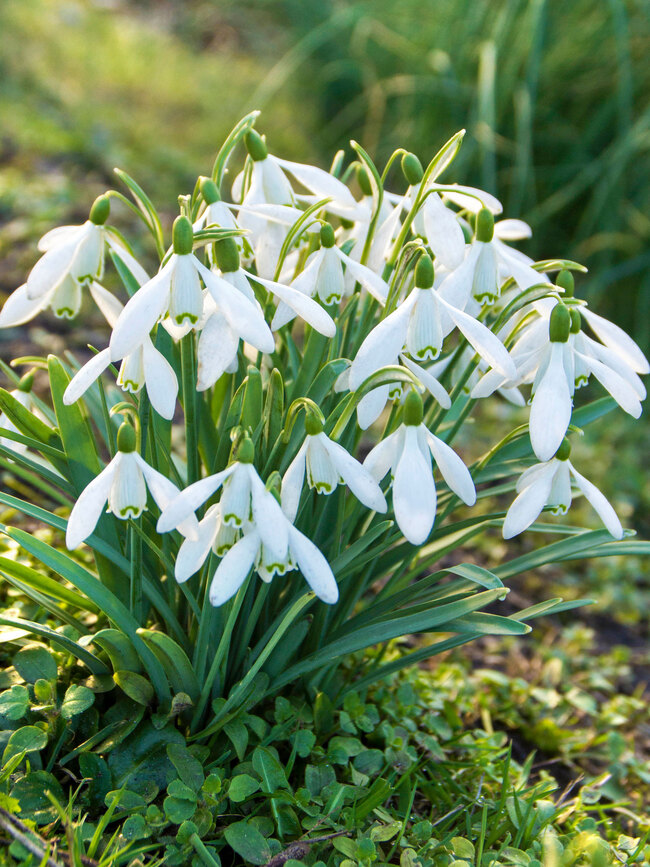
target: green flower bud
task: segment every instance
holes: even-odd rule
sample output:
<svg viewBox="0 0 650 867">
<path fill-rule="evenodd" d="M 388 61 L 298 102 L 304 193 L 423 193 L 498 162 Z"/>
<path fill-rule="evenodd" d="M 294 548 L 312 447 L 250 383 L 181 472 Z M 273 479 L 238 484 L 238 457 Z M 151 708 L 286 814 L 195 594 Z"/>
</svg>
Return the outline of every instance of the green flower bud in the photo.
<svg viewBox="0 0 650 867">
<path fill-rule="evenodd" d="M 253 463 L 254 459 L 254 446 L 252 441 L 249 436 L 246 435 L 241 441 L 236 452 L 236 460 L 241 463 Z"/>
<path fill-rule="evenodd" d="M 571 324 L 570 325 L 570 332 L 574 334 L 578 334 L 581 329 L 581 315 L 578 309 L 574 307 L 575 308 L 570 309 Z"/>
<path fill-rule="evenodd" d="M 306 410 L 305 427 L 307 435 L 314 436 L 322 432 L 324 427 L 322 422 L 316 413 L 312 410 Z"/>
<path fill-rule="evenodd" d="M 401 162 L 401 167 L 405 178 L 410 186 L 418 185 L 422 180 L 424 173 L 422 165 L 418 157 L 412 153 L 407 153 L 403 155 Z"/>
<path fill-rule="evenodd" d="M 32 391 L 34 380 L 34 372 L 30 371 L 21 378 L 17 386 L 19 390 L 28 393 Z"/>
<path fill-rule="evenodd" d="M 201 194 L 204 200 L 208 205 L 220 201 L 220 195 L 216 183 L 211 178 L 205 177 L 201 177 L 199 180 L 199 186 Z"/>
<path fill-rule="evenodd" d="M 415 287 L 422 289 L 428 289 L 433 286 L 435 273 L 433 262 L 430 256 L 425 253 L 418 260 L 415 271 Z"/>
<path fill-rule="evenodd" d="M 268 154 L 267 146 L 259 134 L 254 130 L 250 130 L 244 137 L 244 143 L 248 153 L 254 161 L 261 161 L 267 158 Z"/>
<path fill-rule="evenodd" d="M 222 273 L 227 273 L 237 271 L 240 266 L 240 260 L 238 247 L 234 238 L 230 237 L 215 242 L 215 247 L 217 264 Z"/>
<path fill-rule="evenodd" d="M 569 440 L 565 437 L 555 455 L 558 460 L 565 461 L 569 459 L 571 451 L 571 445 Z"/>
<path fill-rule="evenodd" d="M 559 287 L 564 289 L 564 297 L 574 297 L 575 281 L 572 272 L 568 270 L 561 270 L 556 277 L 556 285 Z"/>
<path fill-rule="evenodd" d="M 329 223 L 325 223 L 321 226 L 320 233 L 320 238 L 322 246 L 326 248 L 332 248 L 335 244 L 335 236 L 333 228 Z"/>
<path fill-rule="evenodd" d="M 423 417 L 423 404 L 422 399 L 417 389 L 411 388 L 406 397 L 403 409 L 403 420 L 404 424 L 412 426 L 418 426 L 422 423 Z"/>
<path fill-rule="evenodd" d="M 97 198 L 90 209 L 89 218 L 90 221 L 97 225 L 101 225 L 105 224 L 110 212 L 110 198 L 106 195 L 102 195 Z"/>
<path fill-rule="evenodd" d="M 117 439 L 117 445 L 118 451 L 125 453 L 130 453 L 136 451 L 137 439 L 135 430 L 131 424 L 127 422 L 123 422 L 118 430 Z"/>
<path fill-rule="evenodd" d="M 476 239 L 481 242 L 488 242 L 492 241 L 494 234 L 494 218 L 492 212 L 486 208 L 481 208 L 476 218 Z"/>
<path fill-rule="evenodd" d="M 50 682 L 42 678 L 38 678 L 34 684 L 34 694 L 37 700 L 42 703 L 50 702 L 52 699 L 52 690 Z"/>
<path fill-rule="evenodd" d="M 357 181 L 363 194 L 367 196 L 372 195 L 372 188 L 367 170 L 363 167 L 357 167 L 356 173 Z"/>
<path fill-rule="evenodd" d="M 172 234 L 173 240 L 173 249 L 175 254 L 182 255 L 187 255 L 192 253 L 193 243 L 193 231 L 191 221 L 185 216 L 179 216 L 174 221 Z"/>
<path fill-rule="evenodd" d="M 552 310 L 549 323 L 549 335 L 551 342 L 567 343 L 569 337 L 571 322 L 571 317 L 569 309 L 563 303 L 559 302 Z"/>
</svg>

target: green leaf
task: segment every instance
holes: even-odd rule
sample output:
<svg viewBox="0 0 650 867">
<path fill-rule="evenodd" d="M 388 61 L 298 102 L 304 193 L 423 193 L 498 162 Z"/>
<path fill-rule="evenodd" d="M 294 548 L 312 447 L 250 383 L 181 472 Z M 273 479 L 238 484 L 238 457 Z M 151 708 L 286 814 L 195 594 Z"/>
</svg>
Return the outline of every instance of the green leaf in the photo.
<svg viewBox="0 0 650 867">
<path fill-rule="evenodd" d="M 106 652 L 115 671 L 131 671 L 137 673 L 142 672 L 142 665 L 140 659 L 128 637 L 118 629 L 110 628 L 105 628 L 94 634 L 92 638 L 93 643 Z"/>
<path fill-rule="evenodd" d="M 16 561 L 5 557 L 0 557 L 0 572 L 14 577 L 24 584 L 58 601 L 63 602 L 83 611 L 88 611 L 92 613 L 97 613 L 98 609 L 92 601 L 61 584 L 61 582 L 49 577 L 41 572 Z"/>
<path fill-rule="evenodd" d="M 41 624 L 16 618 L 12 618 L 0 616 L 0 625 L 15 627 L 29 633 L 45 637 L 53 644 L 60 647 L 87 665 L 91 672 L 96 675 L 109 674 L 108 669 L 104 663 L 83 647 L 62 633 L 56 632 L 50 628 Z"/>
<path fill-rule="evenodd" d="M 30 704 L 29 693 L 26 687 L 19 684 L 15 684 L 9 689 L 0 694 L 0 714 L 14 721 L 23 717 L 29 708 Z"/>
<path fill-rule="evenodd" d="M 290 789 L 284 768 L 277 757 L 269 748 L 260 746 L 254 750 L 252 758 L 252 764 L 254 769 L 260 776 L 262 780 L 262 787 L 265 792 L 270 794 L 281 789 Z"/>
<path fill-rule="evenodd" d="M 167 756 L 175 768 L 181 781 L 193 791 L 198 792 L 202 786 L 204 781 L 204 774 L 202 765 L 187 748 L 183 743 L 169 743 L 166 748 Z"/>
<path fill-rule="evenodd" d="M 113 677 L 114 682 L 133 700 L 142 705 L 148 706 L 154 698 L 154 689 L 150 682 L 143 676 L 134 672 L 126 670 L 122 670 L 114 672 Z"/>
<path fill-rule="evenodd" d="M 128 817 L 122 826 L 121 833 L 127 841 L 134 841 L 145 838 L 151 835 L 151 832 L 144 817 L 139 814 L 135 814 Z"/>
<path fill-rule="evenodd" d="M 245 724 L 240 719 L 234 719 L 224 725 L 224 731 L 233 744 L 237 755 L 240 761 L 244 759 L 249 738 L 248 730 Z"/>
<path fill-rule="evenodd" d="M 149 646 L 160 662 L 165 671 L 171 687 L 174 692 L 186 692 L 195 704 L 198 700 L 200 695 L 200 686 L 190 660 L 184 650 L 169 636 L 163 632 L 146 629 L 140 629 L 139 634 L 145 643 Z"/>
<path fill-rule="evenodd" d="M 164 252 L 164 241 L 161 223 L 157 212 L 152 202 L 148 196 L 132 177 L 119 168 L 115 168 L 114 172 L 128 188 L 135 202 L 142 214 L 145 222 L 149 228 L 156 243 L 157 249 L 161 257 Z"/>
<path fill-rule="evenodd" d="M 254 793 L 260 790 L 260 782 L 247 774 L 238 774 L 232 778 L 228 791 L 228 796 L 230 800 L 236 803 L 240 803 L 245 801 Z"/>
<path fill-rule="evenodd" d="M 167 790 L 168 794 L 164 801 L 164 808 L 167 818 L 173 823 L 179 825 L 184 821 L 191 819 L 196 811 L 197 805 L 197 797 L 195 791 L 178 780 L 174 780 L 169 785 Z"/>
<path fill-rule="evenodd" d="M 61 440 L 57 432 L 24 406 L 4 388 L 0 388 L 0 411 L 4 412 L 10 420 L 21 433 L 35 441 L 49 447 L 57 458 L 64 459 Z"/>
<path fill-rule="evenodd" d="M 60 804 L 65 804 L 67 800 L 60 784 L 52 774 L 42 770 L 35 770 L 20 778 L 11 791 L 11 796 L 19 801 L 21 806 L 21 818 L 33 820 L 38 825 L 48 824 L 59 817 L 56 809 L 47 797 L 47 792 L 51 793 Z"/>
<path fill-rule="evenodd" d="M 45 731 L 37 726 L 28 725 L 20 728 L 12 733 L 7 743 L 3 756 L 3 764 L 16 755 L 23 753 L 37 752 L 45 748 L 48 742 L 48 737 Z"/>
<path fill-rule="evenodd" d="M 247 821 L 240 821 L 227 826 L 224 832 L 225 839 L 231 848 L 241 857 L 255 865 L 263 865 L 270 860 L 272 853 L 268 843 L 264 837 L 256 827 Z"/>
<path fill-rule="evenodd" d="M 81 773 L 88 782 L 88 797 L 91 805 L 96 809 L 104 806 L 104 800 L 112 785 L 111 774 L 107 764 L 105 760 L 96 754 L 91 752 L 82 752 L 79 756 L 78 760 Z"/>
<path fill-rule="evenodd" d="M 149 722 L 142 722 L 127 738 L 112 749 L 109 755 L 108 764 L 113 776 L 114 785 L 118 787 L 128 784 L 132 790 L 139 792 L 153 784 L 162 790 L 174 779 L 176 772 L 165 751 L 169 743 L 183 743 L 183 736 L 171 725 L 158 730 Z"/>
<path fill-rule="evenodd" d="M 24 680 L 31 683 L 35 683 L 39 679 L 54 680 L 57 676 L 57 667 L 55 659 L 48 650 L 37 645 L 31 645 L 20 650 L 14 657 L 12 661 L 14 666 Z"/>
<path fill-rule="evenodd" d="M 95 700 L 95 696 L 92 690 L 82 685 L 78 685 L 72 684 L 66 691 L 63 702 L 61 706 L 61 714 L 64 719 L 70 719 L 82 713 L 93 705 Z"/>
</svg>

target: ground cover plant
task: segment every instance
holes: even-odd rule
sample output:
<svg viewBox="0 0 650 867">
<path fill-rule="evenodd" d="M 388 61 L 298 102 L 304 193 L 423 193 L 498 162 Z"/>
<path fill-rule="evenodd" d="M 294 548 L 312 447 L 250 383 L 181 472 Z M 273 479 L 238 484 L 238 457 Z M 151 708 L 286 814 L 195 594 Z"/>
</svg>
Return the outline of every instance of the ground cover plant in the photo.
<svg viewBox="0 0 650 867">
<path fill-rule="evenodd" d="M 337 154 L 329 171 L 277 157 L 256 129 L 257 111 L 237 123 L 217 154 L 212 172 L 179 200 L 179 215 L 166 233 L 153 201 L 129 174 L 116 170 L 124 192 L 110 189 L 91 205 L 86 223 L 53 229 L 40 240 L 41 257 L 0 311 L 0 327 L 16 328 L 47 310 L 73 320 L 94 303 L 110 325 L 110 339 L 85 358 L 28 356 L 1 365 L 13 388 L 1 390 L 3 466 L 18 480 L 15 493 L 0 492 L 0 502 L 30 522 L 29 529 L 7 521 L 0 573 L 22 595 L 19 610 L 2 614 L 6 642 L 18 644 L 3 692 L 5 809 L 51 829 L 64 825 L 69 857 L 121 863 L 147 853 L 168 863 L 285 860 L 327 843 L 329 860 L 437 863 L 427 818 L 418 832 L 422 843 L 399 852 L 416 800 L 422 816 L 443 792 L 409 780 L 425 753 L 435 754 L 436 723 L 412 730 L 414 743 L 374 707 L 377 686 L 402 669 L 485 635 L 523 636 L 536 618 L 580 607 L 582 600 L 551 599 L 514 611 L 499 606 L 509 591 L 504 582 L 545 564 L 648 552 L 571 457 L 571 441 L 617 405 L 638 419 L 648 364 L 633 340 L 575 296 L 575 281 L 588 280 L 580 263 L 559 258 L 533 262 L 511 245 L 531 232 L 525 222 L 500 218 L 502 203 L 488 192 L 458 184 L 453 173 L 464 132 L 452 136 L 424 168 L 416 155 L 398 148 L 380 171 L 360 144 Z M 440 856 L 494 860 L 497 839 L 542 857 L 540 832 L 556 819 L 556 806 L 533 808 L 551 791 L 539 780 L 508 808 L 505 769 L 495 810 L 513 825 L 481 836 L 480 851 L 443 841 Z M 488 398 L 502 407 L 503 424 L 484 453 L 467 466 L 457 450 L 479 403 Z M 526 531 L 544 543 L 485 569 L 472 554 L 492 529 L 508 540 Z M 605 528 L 594 530 L 540 518 L 544 509 L 565 516 L 576 494 L 583 494 Z M 138 257 L 112 219 L 119 208 L 142 221 L 151 237 L 150 253 Z M 425 636 L 417 646 L 394 653 L 390 641 L 416 632 Z M 610 394 L 581 403 L 577 389 L 591 381 Z M 398 798 L 402 831 L 381 811 Z M 391 826 L 366 836 L 368 816 Z"/>
</svg>

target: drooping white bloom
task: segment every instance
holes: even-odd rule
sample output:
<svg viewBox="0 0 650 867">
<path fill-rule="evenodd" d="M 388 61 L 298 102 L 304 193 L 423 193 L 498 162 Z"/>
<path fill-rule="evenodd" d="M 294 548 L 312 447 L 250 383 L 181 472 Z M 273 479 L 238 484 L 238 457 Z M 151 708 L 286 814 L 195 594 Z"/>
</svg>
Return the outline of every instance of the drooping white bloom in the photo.
<svg viewBox="0 0 650 867">
<path fill-rule="evenodd" d="M 204 304 L 201 279 L 234 332 L 261 351 L 272 352 L 274 347 L 273 337 L 258 308 L 227 281 L 204 266 L 192 252 L 192 229 L 186 217 L 178 217 L 175 223 L 174 251 L 156 276 L 143 285 L 128 302 L 117 321 L 110 341 L 111 357 L 115 359 L 123 358 L 143 343 L 145 338 L 159 320 L 168 314 L 175 326 L 188 325 L 195 329 L 202 318 Z"/>
<path fill-rule="evenodd" d="M 570 448 L 566 439 L 559 451 L 551 460 L 536 464 L 525 471 L 518 480 L 516 487 L 518 495 L 509 508 L 503 526 L 503 536 L 506 540 L 526 530 L 537 518 L 545 506 L 551 506 L 552 514 L 561 515 L 566 514 L 572 502 L 571 479 L 591 504 L 612 536 L 617 539 L 623 538 L 623 528 L 612 506 L 598 489 L 576 470 L 569 459 Z"/>
<path fill-rule="evenodd" d="M 66 534 L 66 546 L 72 551 L 92 533 L 107 502 L 109 511 L 122 520 L 137 518 L 147 507 L 147 488 L 160 509 L 164 509 L 179 493 L 178 488 L 169 480 L 146 463 L 135 448 L 135 433 L 129 424 L 123 424 L 118 432 L 118 450 L 115 456 L 100 474 L 81 493 L 69 517 Z M 198 523 L 193 515 L 189 515 L 186 519 L 178 524 L 178 530 L 184 534 L 197 535 Z"/>
<path fill-rule="evenodd" d="M 309 416 L 306 422 L 307 434 L 305 440 L 284 475 L 282 483 L 282 509 L 291 521 L 295 520 L 306 473 L 308 485 L 319 493 L 330 495 L 342 481 L 363 504 L 374 511 L 382 513 L 387 509 L 385 498 L 379 486 L 367 470 L 339 444 L 333 441 L 324 433 L 321 422 Z"/>
<path fill-rule="evenodd" d="M 198 524 L 198 533 L 196 538 L 186 538 L 180 546 L 175 565 L 175 577 L 178 583 L 182 583 L 186 581 L 201 568 L 211 551 L 219 557 L 223 557 L 228 550 L 235 544 L 240 532 L 237 528 L 227 524 L 221 519 L 221 506 L 217 503 L 209 508 L 204 516 Z"/>
<path fill-rule="evenodd" d="M 353 285 L 357 281 L 382 304 L 386 301 L 389 286 L 374 271 L 345 254 L 335 244 L 334 232 L 329 224 L 325 224 L 320 231 L 322 247 L 309 256 L 304 269 L 292 282 L 292 288 L 310 297 L 316 296 L 326 305 L 339 303 L 347 292 L 346 275 L 351 275 Z M 276 330 L 291 321 L 297 315 L 288 303 L 281 301 L 272 320 L 272 328 Z"/>
<path fill-rule="evenodd" d="M 415 545 L 422 544 L 428 537 L 435 521 L 437 497 L 431 460 L 432 456 L 449 488 L 468 505 L 473 505 L 476 500 L 475 488 L 469 472 L 462 460 L 449 446 L 430 432 L 422 422 L 422 402 L 417 392 L 411 391 L 407 397 L 404 410 L 404 423 L 394 432 L 372 449 L 364 461 L 364 466 L 378 482 L 390 471 L 392 475 L 393 508 L 398 526 L 408 541 Z"/>
<path fill-rule="evenodd" d="M 216 570 L 211 583 L 209 597 L 213 606 L 221 605 L 233 596 L 241 586 L 253 567 L 264 581 L 269 583 L 276 574 L 283 575 L 290 571 L 299 569 L 312 590 L 324 603 L 333 604 L 338 600 L 338 587 L 330 566 L 323 554 L 314 543 L 298 530 L 285 518 L 288 540 L 285 557 L 277 558 L 263 541 L 258 527 L 249 526 L 244 528 L 244 536 L 228 550 Z"/>
<path fill-rule="evenodd" d="M 117 380 L 117 384 L 123 391 L 136 394 L 145 386 L 153 408 L 164 418 L 169 419 L 173 418 L 178 390 L 178 383 L 173 368 L 162 353 L 155 348 L 149 334 L 145 334 L 141 344 L 122 360 Z M 64 404 L 69 405 L 78 400 L 114 360 L 110 348 L 106 348 L 95 355 L 74 375 L 63 396 Z M 98 303 L 109 324 L 114 327 L 123 309 L 121 303 L 98 284 L 91 284 L 91 290 L 97 297 Z"/>
</svg>

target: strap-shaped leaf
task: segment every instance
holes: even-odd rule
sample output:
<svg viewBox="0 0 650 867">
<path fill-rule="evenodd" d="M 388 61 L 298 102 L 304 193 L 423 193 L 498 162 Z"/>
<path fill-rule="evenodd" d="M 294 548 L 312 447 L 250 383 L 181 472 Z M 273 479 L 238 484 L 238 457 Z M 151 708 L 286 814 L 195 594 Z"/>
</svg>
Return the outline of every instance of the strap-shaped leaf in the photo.
<svg viewBox="0 0 650 867">
<path fill-rule="evenodd" d="M 63 634 L 57 632 L 42 624 L 27 620 L 9 617 L 2 615 L 0 619 L 0 625 L 11 626 L 47 639 L 53 644 L 74 656 L 82 662 L 96 675 L 109 674 L 109 670 L 104 663 L 76 642 Z"/>
</svg>

